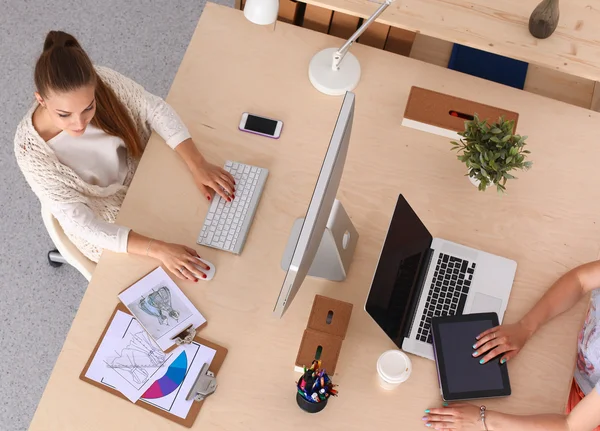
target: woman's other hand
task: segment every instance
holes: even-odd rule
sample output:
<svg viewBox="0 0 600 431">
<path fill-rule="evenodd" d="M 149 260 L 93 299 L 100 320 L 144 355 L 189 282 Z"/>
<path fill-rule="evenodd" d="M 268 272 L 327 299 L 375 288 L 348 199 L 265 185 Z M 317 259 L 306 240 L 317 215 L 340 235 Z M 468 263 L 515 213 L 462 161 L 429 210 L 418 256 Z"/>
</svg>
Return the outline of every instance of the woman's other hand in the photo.
<svg viewBox="0 0 600 431">
<path fill-rule="evenodd" d="M 445 402 L 443 408 L 431 409 L 426 410 L 423 419 L 425 425 L 431 429 L 446 431 L 480 431 L 484 428 L 481 422 L 480 408 L 469 404 L 455 404 L 449 405 Z"/>
</svg>

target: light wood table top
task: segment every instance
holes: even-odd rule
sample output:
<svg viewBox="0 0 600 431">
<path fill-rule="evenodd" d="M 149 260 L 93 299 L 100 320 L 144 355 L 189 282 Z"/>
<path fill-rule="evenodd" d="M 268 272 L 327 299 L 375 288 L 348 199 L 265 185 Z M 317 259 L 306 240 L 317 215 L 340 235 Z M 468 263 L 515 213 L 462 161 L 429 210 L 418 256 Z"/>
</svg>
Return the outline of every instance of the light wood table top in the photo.
<svg viewBox="0 0 600 431">
<path fill-rule="evenodd" d="M 202 256 L 217 265 L 216 277 L 210 282 L 176 282 L 209 321 L 199 335 L 230 349 L 218 378 L 219 390 L 206 401 L 194 428 L 205 430 L 303 430 L 315 420 L 296 407 L 294 362 L 315 293 L 354 303 L 354 309 L 334 379 L 341 393 L 318 416 L 319 425 L 329 429 L 366 430 L 420 430 L 423 409 L 441 403 L 434 362 L 413 356 L 413 375 L 395 391 L 388 392 L 378 387 L 375 364 L 381 352 L 396 347 L 362 309 L 398 194 L 403 193 L 434 235 L 517 260 L 519 266 L 505 321 L 511 323 L 524 314 L 558 276 L 574 266 L 597 258 L 600 246 L 600 189 L 595 181 L 600 150 L 599 114 L 365 46 L 353 48 L 363 67 L 349 152 L 338 196 L 361 235 L 348 279 L 343 283 L 307 278 L 283 320 L 271 316 L 284 275 L 279 263 L 294 219 L 305 214 L 342 100 L 320 94 L 307 81 L 307 67 L 314 53 L 333 44 L 332 37 L 282 23 L 274 30 L 248 23 L 241 12 L 208 3 L 167 98 L 188 126 L 195 141 L 209 160 L 219 164 L 230 159 L 269 168 L 270 174 L 246 245 L 240 256 L 196 246 Z M 106 252 L 101 259 L 79 309 L 31 425 L 31 430 L 47 430 L 176 429 L 177 425 L 77 379 L 118 300 L 116 294 L 157 266 L 150 258 Z M 470 184 L 447 139 L 399 125 L 412 84 L 520 112 L 519 132 L 528 136 L 534 168 L 507 186 L 510 194 L 480 193 Z M 117 220 L 142 234 L 193 246 L 208 207 L 177 155 L 155 135 L 151 139 Z M 575 359 L 576 336 L 587 304 L 583 302 L 542 329 L 510 365 L 513 396 L 488 402 L 488 407 L 516 413 L 559 412 L 563 409 Z M 237 125 L 244 110 L 280 119 L 286 124 L 279 141 L 237 131 Z"/>
<path fill-rule="evenodd" d="M 550 37 L 544 40 L 537 39 L 530 34 L 528 28 L 529 17 L 540 0 L 498 0 L 493 2 L 486 0 L 396 0 L 376 21 L 392 26 L 509 57 L 600 82 L 600 0 L 572 0 L 560 2 L 560 17 L 557 29 Z M 368 17 L 376 10 L 377 4 L 368 0 L 302 0 L 307 3 L 356 16 Z"/>
</svg>

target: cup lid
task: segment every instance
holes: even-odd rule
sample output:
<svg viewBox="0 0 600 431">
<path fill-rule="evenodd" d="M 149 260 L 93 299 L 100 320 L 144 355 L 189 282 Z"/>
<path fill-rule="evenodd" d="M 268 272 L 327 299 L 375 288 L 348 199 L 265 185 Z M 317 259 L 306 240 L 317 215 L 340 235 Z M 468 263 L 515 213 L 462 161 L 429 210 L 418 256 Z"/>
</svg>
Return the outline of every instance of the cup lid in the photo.
<svg viewBox="0 0 600 431">
<path fill-rule="evenodd" d="M 384 379 L 392 383 L 398 383 L 406 381 L 412 372 L 412 364 L 409 357 L 406 354 L 399 350 L 390 350 L 383 353 L 379 358 L 377 364 L 377 370 Z"/>
</svg>

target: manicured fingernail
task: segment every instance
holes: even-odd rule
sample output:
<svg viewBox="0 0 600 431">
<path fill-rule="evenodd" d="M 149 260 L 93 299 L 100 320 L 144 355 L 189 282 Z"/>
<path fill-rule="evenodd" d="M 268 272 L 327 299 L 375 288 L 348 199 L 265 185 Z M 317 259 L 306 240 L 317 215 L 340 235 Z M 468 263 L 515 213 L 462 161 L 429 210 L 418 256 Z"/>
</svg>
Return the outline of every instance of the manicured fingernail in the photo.
<svg viewBox="0 0 600 431">
<path fill-rule="evenodd" d="M 427 416 L 423 416 L 422 419 L 424 421 L 428 420 L 428 417 Z"/>
<path fill-rule="evenodd" d="M 477 337 L 476 335 L 476 340 L 479 340 L 480 338 L 479 334 Z"/>
<path fill-rule="evenodd" d="M 473 358 L 474 357 L 477 357 L 478 356 L 478 352 L 476 351 L 472 353 Z"/>
<path fill-rule="evenodd" d="M 209 196 L 207 196 L 207 200 L 209 200 L 210 202 L 211 198 L 210 196 Z"/>
<path fill-rule="evenodd" d="M 198 279 L 193 280 L 196 282 L 198 282 Z"/>
<path fill-rule="evenodd" d="M 425 424 L 427 427 L 431 427 L 432 425 L 429 423 Z"/>
<path fill-rule="evenodd" d="M 447 407 L 449 404 L 446 402 L 445 401 L 442 405 L 445 407 Z"/>
<path fill-rule="evenodd" d="M 210 268 L 211 267 L 207 266 L 207 270 L 210 270 Z"/>
<path fill-rule="evenodd" d="M 484 359 L 482 359 L 484 358 L 480 359 L 479 363 L 482 364 L 484 363 Z"/>
<path fill-rule="evenodd" d="M 202 274 L 202 278 L 206 278 L 206 274 Z"/>
<path fill-rule="evenodd" d="M 477 348 L 477 345 L 475 344 L 473 344 L 472 348 L 475 349 Z"/>
<path fill-rule="evenodd" d="M 429 408 L 428 410 L 427 408 L 425 411 L 426 414 L 429 414 L 430 412 Z"/>
<path fill-rule="evenodd" d="M 506 362 L 506 358 L 504 358 L 501 360 L 501 364 L 504 364 Z"/>
</svg>

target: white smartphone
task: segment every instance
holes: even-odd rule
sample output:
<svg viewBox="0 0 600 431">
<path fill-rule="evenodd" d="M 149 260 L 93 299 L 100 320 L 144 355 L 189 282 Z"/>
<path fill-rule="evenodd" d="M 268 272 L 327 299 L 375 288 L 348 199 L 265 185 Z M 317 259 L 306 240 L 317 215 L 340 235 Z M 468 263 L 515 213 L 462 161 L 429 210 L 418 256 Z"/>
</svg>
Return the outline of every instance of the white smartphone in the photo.
<svg viewBox="0 0 600 431">
<path fill-rule="evenodd" d="M 272 138 L 279 139 L 283 125 L 282 121 L 272 119 L 255 115 L 245 112 L 242 116 L 239 126 L 239 130 Z"/>
</svg>

